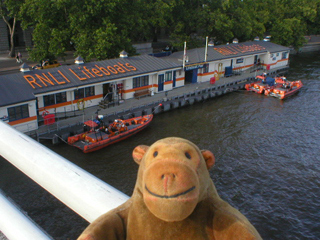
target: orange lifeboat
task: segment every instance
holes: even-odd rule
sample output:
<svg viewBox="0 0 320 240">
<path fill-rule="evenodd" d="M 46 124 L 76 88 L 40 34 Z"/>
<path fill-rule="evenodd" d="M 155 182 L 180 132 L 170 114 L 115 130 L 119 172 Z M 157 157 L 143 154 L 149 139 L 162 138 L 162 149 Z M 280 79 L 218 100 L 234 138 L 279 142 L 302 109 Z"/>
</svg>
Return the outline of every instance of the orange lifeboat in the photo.
<svg viewBox="0 0 320 240">
<path fill-rule="evenodd" d="M 281 79 L 282 81 L 279 80 L 275 88 L 268 92 L 265 92 L 266 95 L 276 97 L 280 99 L 284 99 L 296 93 L 301 89 L 303 85 L 301 81 L 289 81 L 284 77 Z"/>
<path fill-rule="evenodd" d="M 262 94 L 271 89 L 272 89 L 275 84 L 276 80 L 274 78 L 268 77 L 264 74 L 256 77 L 256 80 L 258 81 L 248 84 L 245 85 L 245 89 L 248 91 L 252 91 L 258 93 L 258 94 Z"/>
<path fill-rule="evenodd" d="M 126 120 L 118 119 L 114 120 L 108 127 L 102 126 L 101 128 L 96 122 L 89 120 L 84 123 L 85 127 L 83 132 L 74 136 L 68 137 L 68 144 L 72 146 L 77 147 L 85 153 L 96 151 L 112 144 L 123 140 L 139 132 L 148 126 L 151 122 L 153 118 L 153 114 L 132 118 Z M 86 129 L 89 128 L 89 130 Z"/>
</svg>

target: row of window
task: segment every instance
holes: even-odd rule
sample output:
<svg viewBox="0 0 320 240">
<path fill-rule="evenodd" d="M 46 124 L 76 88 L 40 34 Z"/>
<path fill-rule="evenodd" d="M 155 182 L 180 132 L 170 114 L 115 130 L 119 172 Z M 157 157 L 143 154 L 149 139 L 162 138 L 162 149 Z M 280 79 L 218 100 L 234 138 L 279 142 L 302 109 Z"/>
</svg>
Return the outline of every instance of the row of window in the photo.
<svg viewBox="0 0 320 240">
<path fill-rule="evenodd" d="M 137 88 L 145 86 L 148 86 L 149 84 L 149 76 L 140 76 L 142 77 L 137 77 L 133 78 L 133 88 Z"/>
<path fill-rule="evenodd" d="M 8 108 L 9 123 L 10 122 L 15 121 L 20 119 L 27 118 L 29 117 L 29 113 L 28 104 L 24 104 L 19 106 L 13 107 Z"/>
<path fill-rule="evenodd" d="M 27 104 L 19 106 L 8 108 L 9 121 L 13 121 L 29 117 L 28 105 Z M 62 103 L 67 101 L 66 92 L 51 94 L 43 97 L 44 101 L 44 106 L 48 106 L 57 104 Z M 87 97 L 94 96 L 95 94 L 95 89 L 92 85 L 92 87 L 88 87 L 74 90 L 74 99 L 79 99 Z M 138 77 L 133 78 L 133 88 L 137 88 L 149 85 L 149 75 Z M 172 77 L 172 71 L 166 71 L 164 77 L 163 81 L 169 81 L 173 80 Z M 203 69 L 203 73 L 209 73 L 209 64 L 205 64 Z M 282 55 L 282 59 L 287 58 L 288 53 L 283 51 Z M 243 63 L 243 58 L 237 59 L 237 63 Z M 279 53 L 276 54 L 279 56 Z M 273 57 L 273 54 L 270 56 Z"/>
<path fill-rule="evenodd" d="M 282 56 L 281 59 L 286 59 L 288 56 L 288 52 L 282 52 Z M 274 53 L 270 54 L 271 59 L 272 58 L 279 57 L 280 53 L 278 53 L 272 54 Z"/>
<path fill-rule="evenodd" d="M 137 88 L 145 86 L 148 86 L 149 84 L 149 77 L 148 75 L 146 76 L 137 77 L 133 78 L 133 88 Z M 164 77 L 164 81 L 172 81 L 173 79 L 173 72 L 171 71 L 167 71 L 166 73 L 165 71 Z"/>
<path fill-rule="evenodd" d="M 74 91 L 74 97 L 75 99 L 79 99 L 87 97 L 94 96 L 95 94 L 95 89 L 92 85 L 92 87 L 88 87 L 75 90 Z"/>
<path fill-rule="evenodd" d="M 168 71 L 166 72 L 165 73 L 165 79 L 163 80 L 167 81 L 165 82 L 173 80 L 172 77 L 172 71 Z"/>
<path fill-rule="evenodd" d="M 44 107 L 56 104 L 63 103 L 67 101 L 66 92 L 62 92 L 62 93 L 51 94 L 49 95 L 43 96 L 44 102 Z M 92 85 L 92 87 L 88 87 L 75 90 L 74 91 L 74 99 L 79 99 L 87 97 L 94 96 L 95 94 L 95 89 Z"/>
</svg>

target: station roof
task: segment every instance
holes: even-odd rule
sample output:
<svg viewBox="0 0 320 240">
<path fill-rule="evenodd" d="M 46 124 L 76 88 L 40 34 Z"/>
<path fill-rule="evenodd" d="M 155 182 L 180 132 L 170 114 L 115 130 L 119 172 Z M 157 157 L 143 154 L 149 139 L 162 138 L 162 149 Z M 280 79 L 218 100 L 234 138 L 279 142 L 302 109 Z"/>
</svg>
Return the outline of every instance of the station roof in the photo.
<svg viewBox="0 0 320 240">
<path fill-rule="evenodd" d="M 147 55 L 140 55 L 131 57 L 112 59 L 102 61 L 71 65 L 65 65 L 55 68 L 39 70 L 34 70 L 7 75 L 0 75 L 0 106 L 5 106 L 37 99 L 35 95 L 39 95 L 78 87 L 92 86 L 98 83 L 104 84 L 103 83 L 111 82 L 117 79 L 144 75 L 164 70 L 175 69 L 181 68 L 181 64 L 175 63 L 168 60 Z"/>
<path fill-rule="evenodd" d="M 250 41 L 248 42 L 238 43 L 234 43 L 226 45 L 208 46 L 207 51 L 207 62 L 214 61 L 222 60 L 226 59 L 243 57 L 249 55 L 255 55 L 269 52 L 272 53 L 288 51 L 291 49 L 271 42 L 261 41 Z M 188 64 L 203 63 L 205 58 L 205 48 L 204 47 L 200 48 L 192 49 L 187 49 L 186 54 L 188 58 L 188 63 L 186 63 L 186 67 Z M 183 60 L 183 51 L 177 52 L 163 58 L 174 62 L 182 64 Z"/>
<path fill-rule="evenodd" d="M 25 102 L 36 99 L 36 95 L 49 94 L 56 92 L 61 92 L 61 90 L 95 85 L 100 83 L 102 84 L 119 79 L 150 74 L 150 73 L 173 69 L 178 69 L 182 67 L 183 61 L 183 51 L 179 51 L 165 57 L 158 58 L 153 56 L 144 55 L 113 59 L 95 62 L 90 62 L 82 64 L 69 65 L 65 65 L 55 68 L 39 70 L 34 70 L 7 75 L 0 75 L 0 107 Z M 259 54 L 270 52 L 271 53 L 289 51 L 289 48 L 271 42 L 257 41 L 248 42 L 225 45 L 220 45 L 207 48 L 207 62 Z M 188 62 L 186 65 L 200 63 L 204 63 L 205 47 L 187 50 Z"/>
</svg>

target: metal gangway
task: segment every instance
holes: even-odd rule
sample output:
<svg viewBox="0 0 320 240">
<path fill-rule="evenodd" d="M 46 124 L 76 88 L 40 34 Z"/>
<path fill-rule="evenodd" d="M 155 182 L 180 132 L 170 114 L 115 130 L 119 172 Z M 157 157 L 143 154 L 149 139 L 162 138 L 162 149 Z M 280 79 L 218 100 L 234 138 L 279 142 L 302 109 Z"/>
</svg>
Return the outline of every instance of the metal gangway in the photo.
<svg viewBox="0 0 320 240">
<path fill-rule="evenodd" d="M 28 136 L 22 133 L 0 120 L 0 155 L 41 186 L 78 214 L 89 222 L 91 222 L 104 213 L 118 206 L 126 201 L 129 197 L 123 193 L 94 176 L 41 144 Z M 20 210 L 18 206 L 0 190 L 0 231 L 10 240 L 32 240 L 36 239 L 39 240 L 54 239 L 42 229 Z"/>
</svg>

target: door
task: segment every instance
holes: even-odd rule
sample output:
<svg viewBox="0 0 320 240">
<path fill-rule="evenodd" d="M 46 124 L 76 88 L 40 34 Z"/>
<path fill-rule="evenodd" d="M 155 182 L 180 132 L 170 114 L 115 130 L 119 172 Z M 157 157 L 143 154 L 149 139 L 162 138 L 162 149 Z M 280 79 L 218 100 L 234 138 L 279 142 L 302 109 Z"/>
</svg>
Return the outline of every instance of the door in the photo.
<svg viewBox="0 0 320 240">
<path fill-rule="evenodd" d="M 254 58 L 254 64 L 256 65 L 258 62 L 258 55 L 255 55 Z"/>
<path fill-rule="evenodd" d="M 173 71 L 173 88 L 176 87 L 176 71 Z"/>
<path fill-rule="evenodd" d="M 194 69 L 192 72 L 192 83 L 197 83 L 197 79 L 198 69 Z"/>
<path fill-rule="evenodd" d="M 191 70 L 187 70 L 189 71 L 185 71 L 185 83 L 187 84 L 188 83 L 192 83 L 192 81 L 193 71 Z"/>
<path fill-rule="evenodd" d="M 197 81 L 197 77 L 198 69 L 192 69 L 194 70 L 189 70 L 185 72 L 185 83 L 196 83 Z"/>
<path fill-rule="evenodd" d="M 164 90 L 164 74 L 162 74 L 158 76 L 158 92 L 160 92 Z"/>
</svg>

